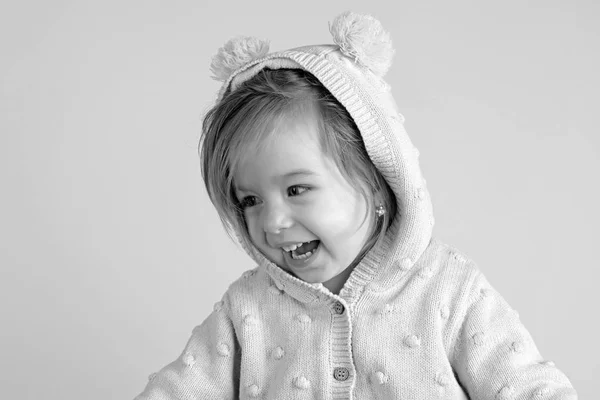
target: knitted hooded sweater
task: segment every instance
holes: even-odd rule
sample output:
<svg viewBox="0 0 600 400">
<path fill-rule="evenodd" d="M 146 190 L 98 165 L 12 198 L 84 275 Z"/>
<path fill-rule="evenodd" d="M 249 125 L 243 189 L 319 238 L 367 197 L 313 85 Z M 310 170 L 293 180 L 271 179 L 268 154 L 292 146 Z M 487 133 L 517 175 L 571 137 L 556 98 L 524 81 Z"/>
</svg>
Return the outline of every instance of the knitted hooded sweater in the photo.
<svg viewBox="0 0 600 400">
<path fill-rule="evenodd" d="M 248 54 L 238 65 L 229 66 L 219 100 L 263 68 L 302 68 L 314 74 L 346 108 L 358 126 L 372 161 L 384 176 L 396 196 L 398 212 L 386 234 L 364 257 L 354 269 L 339 294 L 335 295 L 321 284 L 306 283 L 270 262 L 251 245 L 240 242 L 257 264 L 232 284 L 207 318 L 195 328 L 180 356 L 151 376 L 145 389 L 135 400 L 257 399 L 577 399 L 576 393 L 565 375 L 540 355 L 530 335 L 519 320 L 518 315 L 490 285 L 474 263 L 462 253 L 432 237 L 433 215 L 430 197 L 418 163 L 418 152 L 407 135 L 388 86 L 381 77 L 387 68 L 375 63 L 360 49 L 336 35 L 335 26 L 357 22 L 356 15 L 349 13 L 335 19 L 333 32 L 336 45 L 311 46 L 270 54 L 255 51 L 256 41 L 229 42 L 229 49 Z"/>
</svg>

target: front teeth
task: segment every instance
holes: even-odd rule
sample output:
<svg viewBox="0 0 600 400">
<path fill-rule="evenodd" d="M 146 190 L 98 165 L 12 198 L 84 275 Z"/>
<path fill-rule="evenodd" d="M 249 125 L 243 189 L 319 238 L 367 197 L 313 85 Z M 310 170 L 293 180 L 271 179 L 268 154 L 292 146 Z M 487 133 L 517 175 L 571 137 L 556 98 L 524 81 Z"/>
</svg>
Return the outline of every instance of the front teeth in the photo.
<svg viewBox="0 0 600 400">
<path fill-rule="evenodd" d="M 283 250 L 290 253 L 290 254 L 293 259 L 300 260 L 305 259 L 311 256 L 314 252 L 314 250 L 301 255 L 298 255 L 295 251 L 298 247 L 302 246 L 304 243 L 300 242 L 302 243 L 293 244 L 288 246 L 282 246 Z M 307 243 L 309 242 L 304 242 Z"/>
<path fill-rule="evenodd" d="M 300 259 L 305 259 L 309 257 L 314 253 L 310 251 L 306 253 L 301 255 L 298 255 L 294 252 L 291 253 L 292 258 L 297 260 Z"/>
<path fill-rule="evenodd" d="M 287 252 L 293 251 L 295 250 L 303 244 L 304 243 L 296 243 L 298 244 L 293 244 L 289 246 L 284 246 L 281 248 Z"/>
</svg>

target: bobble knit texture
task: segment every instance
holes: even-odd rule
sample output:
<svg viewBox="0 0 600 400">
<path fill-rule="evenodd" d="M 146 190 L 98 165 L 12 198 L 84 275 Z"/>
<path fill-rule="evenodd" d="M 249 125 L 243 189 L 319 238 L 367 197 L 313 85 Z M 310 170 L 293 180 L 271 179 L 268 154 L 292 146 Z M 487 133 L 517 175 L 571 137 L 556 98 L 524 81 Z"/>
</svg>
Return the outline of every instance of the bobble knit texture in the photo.
<svg viewBox="0 0 600 400">
<path fill-rule="evenodd" d="M 392 285 L 376 285 L 398 271 L 392 268 L 364 288 L 362 295 L 354 299 L 346 295 L 336 296 L 320 286 L 315 288 L 292 277 L 273 275 L 263 266 L 257 267 L 251 277 L 242 277 L 232 284 L 224 296 L 222 305 L 194 330 L 179 359 L 160 370 L 137 399 L 240 398 L 282 399 L 289 398 L 324 399 L 432 399 L 441 397 L 449 399 L 553 399 L 577 399 L 566 376 L 551 363 L 544 360 L 515 313 L 498 293 L 490 291 L 487 296 L 481 296 L 481 287 L 491 287 L 473 262 L 465 257 L 455 257 L 458 251 L 433 238 L 417 263 Z M 276 279 L 286 287 L 274 305 L 270 289 Z M 333 373 L 339 367 L 348 369 L 349 377 L 344 381 L 335 380 Z M 425 281 L 418 273 L 427 266 L 433 271 Z M 345 305 L 342 315 L 335 312 L 338 301 Z"/>
<path fill-rule="evenodd" d="M 322 285 L 309 284 L 294 277 L 267 260 L 254 247 L 243 247 L 258 265 L 232 284 L 207 318 L 194 329 L 179 358 L 155 373 L 136 400 L 231 399 L 466 399 L 576 399 L 577 395 L 565 375 L 540 355 L 531 336 L 521 323 L 517 314 L 492 287 L 471 260 L 462 253 L 432 237 L 434 219 L 430 197 L 418 163 L 418 152 L 409 139 L 388 86 L 381 78 L 390 65 L 373 61 L 390 60 L 391 42 L 377 21 L 346 12 L 330 26 L 336 45 L 309 46 L 266 55 L 261 44 L 248 40 L 227 45 L 235 51 L 222 50 L 213 65 L 213 73 L 224 82 L 217 101 L 264 68 L 298 68 L 307 70 L 317 77 L 349 112 L 360 131 L 370 158 L 383 175 L 396 196 L 399 211 L 383 239 L 372 248 L 355 268 L 339 294 L 333 294 Z M 379 45 L 381 49 L 370 53 L 366 47 Z"/>
</svg>

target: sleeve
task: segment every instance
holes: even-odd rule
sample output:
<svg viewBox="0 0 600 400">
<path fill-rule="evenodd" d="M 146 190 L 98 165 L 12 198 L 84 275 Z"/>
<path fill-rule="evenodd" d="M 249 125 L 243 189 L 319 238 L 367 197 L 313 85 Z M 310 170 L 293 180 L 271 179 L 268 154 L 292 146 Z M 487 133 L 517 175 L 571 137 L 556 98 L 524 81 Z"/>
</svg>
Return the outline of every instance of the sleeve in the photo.
<svg viewBox="0 0 600 400">
<path fill-rule="evenodd" d="M 489 284 L 481 272 L 475 269 L 474 278 L 465 293 L 465 301 L 457 334 L 452 359 L 453 367 L 461 384 L 471 399 L 483 399 L 504 400 L 513 399 L 558 400 L 577 400 L 577 395 L 566 375 L 556 368 L 553 363 L 542 358 L 530 334 L 519 320 L 519 316 Z"/>
<path fill-rule="evenodd" d="M 192 334 L 180 356 L 174 361 L 164 367 L 159 371 L 150 375 L 149 380 L 143 392 L 133 400 L 180 400 L 203 399 L 237 399 L 239 384 L 239 367 L 240 353 L 227 301 L 221 301 L 215 304 L 214 312 L 198 326 L 193 329 Z"/>
</svg>

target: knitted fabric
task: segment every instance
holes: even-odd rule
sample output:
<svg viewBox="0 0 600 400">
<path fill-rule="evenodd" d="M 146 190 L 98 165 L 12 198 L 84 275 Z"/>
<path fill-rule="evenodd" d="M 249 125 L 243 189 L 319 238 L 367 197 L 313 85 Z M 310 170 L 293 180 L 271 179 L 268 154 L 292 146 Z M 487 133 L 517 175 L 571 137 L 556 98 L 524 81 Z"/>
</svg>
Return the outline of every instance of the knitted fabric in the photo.
<svg viewBox="0 0 600 400">
<path fill-rule="evenodd" d="M 310 46 L 264 55 L 264 47 L 253 42 L 253 47 L 262 49 L 259 57 L 236 68 L 228 61 L 225 81 L 217 101 L 264 68 L 299 68 L 311 72 L 348 111 L 359 129 L 371 160 L 383 175 L 395 194 L 398 210 L 384 238 L 371 249 L 354 269 L 338 296 L 319 284 L 310 284 L 298 279 L 269 261 L 252 245 L 243 246 L 258 265 L 231 285 L 211 315 L 194 330 L 180 357 L 152 376 L 145 389 L 136 399 L 342 399 L 464 399 L 529 398 L 576 399 L 576 394 L 565 375 L 541 357 L 530 335 L 520 322 L 517 315 L 489 284 L 471 261 L 458 251 L 431 237 L 434 220 L 430 197 L 418 163 L 418 152 L 409 139 L 388 85 L 368 68 L 368 62 L 358 63 L 337 45 Z"/>
<path fill-rule="evenodd" d="M 403 270 L 401 259 L 384 271 L 379 271 L 358 297 L 342 294 L 334 295 L 321 285 L 304 283 L 280 270 L 263 265 L 247 272 L 232 284 L 210 316 L 194 330 L 180 357 L 151 376 L 144 391 L 135 400 L 194 399 L 432 399 L 578 399 L 566 376 L 540 355 L 531 336 L 519 321 L 518 315 L 490 285 L 471 260 L 455 249 L 433 239 L 416 264 Z"/>
</svg>

